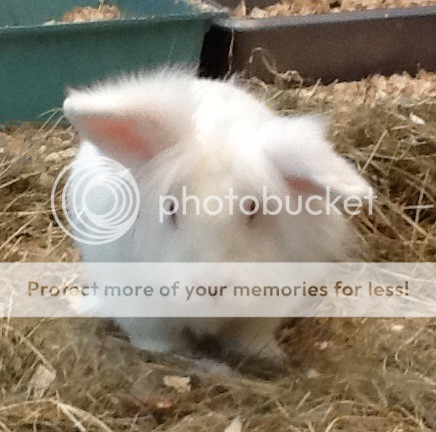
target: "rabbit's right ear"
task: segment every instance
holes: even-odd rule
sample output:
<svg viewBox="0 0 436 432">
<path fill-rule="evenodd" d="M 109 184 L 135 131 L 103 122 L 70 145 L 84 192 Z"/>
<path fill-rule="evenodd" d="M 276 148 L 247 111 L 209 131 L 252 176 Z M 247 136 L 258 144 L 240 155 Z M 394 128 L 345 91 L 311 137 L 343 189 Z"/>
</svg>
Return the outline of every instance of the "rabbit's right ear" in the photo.
<svg viewBox="0 0 436 432">
<path fill-rule="evenodd" d="M 185 82 L 181 84 L 178 80 L 172 80 L 156 77 L 141 77 L 132 79 L 115 81 L 85 90 L 71 91 L 65 101 L 63 107 L 65 115 L 78 132 L 81 139 L 90 141 L 104 150 L 110 156 L 125 162 L 143 162 L 151 159 L 161 152 L 181 141 L 184 135 L 189 133 L 192 116 L 189 106 L 189 91 L 190 77 L 185 77 Z"/>
</svg>

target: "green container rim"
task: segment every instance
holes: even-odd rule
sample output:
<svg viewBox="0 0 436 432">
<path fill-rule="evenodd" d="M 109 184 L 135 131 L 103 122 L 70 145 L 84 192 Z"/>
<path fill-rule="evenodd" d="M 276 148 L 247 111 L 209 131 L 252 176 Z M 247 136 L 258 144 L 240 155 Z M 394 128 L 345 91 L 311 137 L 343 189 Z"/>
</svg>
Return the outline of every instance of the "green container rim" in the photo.
<svg viewBox="0 0 436 432">
<path fill-rule="evenodd" d="M 158 24 L 161 23 L 179 21 L 199 21 L 210 20 L 218 18 L 227 18 L 228 14 L 226 9 L 212 2 L 206 3 L 208 7 L 203 9 L 198 7 L 193 4 L 195 8 L 192 12 L 155 15 L 129 18 L 124 18 L 113 20 L 107 20 L 73 23 L 61 23 L 15 26 L 4 26 L 0 27 L 0 36 L 6 36 L 32 34 L 58 34 L 97 31 L 108 29 L 116 29 Z"/>
</svg>

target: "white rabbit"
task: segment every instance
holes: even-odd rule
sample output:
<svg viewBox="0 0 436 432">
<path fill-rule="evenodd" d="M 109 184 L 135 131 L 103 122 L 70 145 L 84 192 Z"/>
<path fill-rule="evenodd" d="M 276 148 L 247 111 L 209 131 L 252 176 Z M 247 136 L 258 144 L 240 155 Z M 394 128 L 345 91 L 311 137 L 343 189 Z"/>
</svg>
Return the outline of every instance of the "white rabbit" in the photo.
<svg viewBox="0 0 436 432">
<path fill-rule="evenodd" d="M 304 211 L 294 217 L 282 211 L 276 216 L 257 214 L 247 216 L 237 209 L 232 216 L 224 198 L 231 187 L 238 196 L 250 195 L 261 199 L 263 186 L 280 197 L 288 196 L 292 199 L 329 186 L 335 194 L 363 196 L 368 190 L 368 185 L 347 162 L 334 152 L 330 143 L 324 136 L 325 129 L 322 119 L 316 116 L 281 117 L 231 81 L 216 81 L 198 78 L 191 72 L 169 69 L 107 81 L 87 89 L 70 91 L 64 105 L 64 113 L 78 131 L 81 142 L 75 169 L 93 169 L 102 153 L 113 158 L 128 168 L 136 180 L 140 193 L 140 211 L 138 219 L 126 234 L 113 242 L 100 245 L 80 244 L 83 260 L 90 262 L 148 262 L 152 261 L 185 262 L 328 262 L 346 258 L 347 244 L 350 240 L 348 224 L 343 217 L 335 213 L 313 216 Z M 199 338 L 209 334 L 222 339 L 224 348 L 238 351 L 243 354 L 273 356 L 279 352 L 273 335 L 279 319 L 165 318 L 117 319 L 130 336 L 132 343 L 149 350 L 163 352 L 184 350 L 188 343 L 185 339 L 186 332 Z M 159 196 L 171 195 L 181 200 L 183 186 L 201 199 L 211 195 L 223 197 L 224 209 L 217 217 L 201 211 L 197 216 L 194 206 L 187 205 L 186 214 L 180 211 L 159 221 Z M 109 191 L 97 190 L 87 198 L 103 211 L 108 200 Z M 74 225 L 81 226 L 81 210 L 75 210 Z M 98 299 L 96 307 L 105 308 L 104 299 Z"/>
</svg>

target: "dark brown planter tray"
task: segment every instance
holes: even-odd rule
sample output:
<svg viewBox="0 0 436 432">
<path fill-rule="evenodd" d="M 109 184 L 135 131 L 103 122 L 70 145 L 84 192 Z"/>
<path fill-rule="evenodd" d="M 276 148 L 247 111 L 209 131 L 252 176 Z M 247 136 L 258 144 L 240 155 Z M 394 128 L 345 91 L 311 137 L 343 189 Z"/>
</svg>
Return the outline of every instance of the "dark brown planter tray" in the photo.
<svg viewBox="0 0 436 432">
<path fill-rule="evenodd" d="M 230 72 L 249 70 L 251 74 L 267 80 L 272 79 L 260 58 L 263 52 L 269 61 L 274 60 L 277 71 L 297 70 L 308 84 L 320 79 L 326 84 L 336 80 L 345 81 L 358 80 L 376 73 L 388 75 L 405 71 L 414 74 L 421 68 L 431 71 L 436 71 L 436 7 L 419 7 L 421 8 L 391 9 L 337 13 L 252 20 L 246 19 L 217 19 L 206 36 L 203 48 L 201 68 L 203 75 L 220 78 Z M 217 2 L 228 6 L 232 0 L 222 0 Z"/>
</svg>

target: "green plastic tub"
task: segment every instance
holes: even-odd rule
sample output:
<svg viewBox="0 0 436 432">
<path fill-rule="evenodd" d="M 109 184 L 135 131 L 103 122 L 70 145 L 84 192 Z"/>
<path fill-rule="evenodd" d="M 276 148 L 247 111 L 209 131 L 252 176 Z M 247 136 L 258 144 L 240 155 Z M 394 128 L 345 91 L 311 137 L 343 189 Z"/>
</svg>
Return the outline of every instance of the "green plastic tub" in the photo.
<svg viewBox="0 0 436 432">
<path fill-rule="evenodd" d="M 192 64 L 198 62 L 204 36 L 210 25 L 212 18 L 223 14 L 222 10 L 211 5 L 196 6 L 195 2 L 180 0 L 107 0 L 107 4 L 117 5 L 121 11 L 122 19 L 111 21 L 97 21 L 85 23 L 42 25 L 47 21 L 59 19 L 66 12 L 78 6 L 98 6 L 98 1 L 62 0 L 0 0 L 0 122 L 40 119 L 44 113 L 61 106 L 67 86 L 86 85 L 112 75 L 150 68 L 163 64 L 185 63 Z"/>
</svg>

